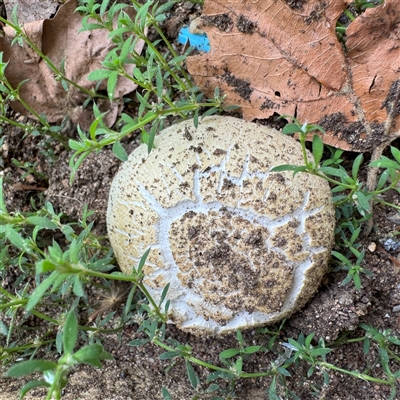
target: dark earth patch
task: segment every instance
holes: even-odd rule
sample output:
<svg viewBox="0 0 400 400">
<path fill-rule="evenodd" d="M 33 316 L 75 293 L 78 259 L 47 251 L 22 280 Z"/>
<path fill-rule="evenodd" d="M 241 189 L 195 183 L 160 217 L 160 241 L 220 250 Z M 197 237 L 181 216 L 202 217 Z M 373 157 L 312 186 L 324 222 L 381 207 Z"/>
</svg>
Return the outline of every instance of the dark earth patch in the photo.
<svg viewBox="0 0 400 400">
<path fill-rule="evenodd" d="M 253 33 L 257 28 L 257 23 L 255 22 L 253 22 L 243 15 L 240 15 L 236 24 L 236 26 L 239 31 L 243 33 Z"/>
<path fill-rule="evenodd" d="M 319 2 L 321 3 L 317 3 L 315 7 L 310 13 L 304 20 L 307 25 L 309 25 L 314 22 L 317 21 L 324 15 L 325 9 L 327 6 L 326 2 Z"/>
<path fill-rule="evenodd" d="M 303 9 L 303 5 L 307 3 L 308 0 L 285 0 L 288 6 L 293 9 L 301 11 Z"/>
<path fill-rule="evenodd" d="M 230 32 L 232 28 L 234 25 L 234 23 L 232 19 L 229 15 L 225 13 L 225 14 L 213 16 L 203 16 L 201 17 L 204 24 L 204 25 L 208 26 L 211 25 L 216 27 L 221 31 L 226 32 Z"/>
<path fill-rule="evenodd" d="M 353 148 L 361 151 L 370 152 L 381 143 L 384 141 L 384 124 L 371 124 L 372 135 L 366 137 L 365 126 L 360 122 L 351 122 L 350 124 L 342 113 L 338 112 L 330 115 L 327 115 L 318 122 L 318 125 L 322 126 L 326 130 L 332 131 L 339 139 L 344 140 L 348 143 L 352 144 Z"/>
<path fill-rule="evenodd" d="M 220 76 L 229 86 L 233 87 L 235 93 L 239 94 L 242 98 L 250 102 L 250 97 L 254 89 L 250 86 L 250 83 L 244 80 L 238 78 L 233 75 L 230 71 L 226 70 L 225 70 L 224 74 Z"/>
<path fill-rule="evenodd" d="M 261 110 L 268 109 L 279 109 L 280 107 L 280 105 L 276 103 L 275 103 L 271 100 L 266 98 L 264 102 L 262 104 L 259 109 Z"/>
<path fill-rule="evenodd" d="M 400 95 L 400 81 L 398 80 L 394 82 L 392 82 L 390 90 L 388 95 L 384 102 L 382 104 L 381 108 L 386 108 L 388 115 L 392 115 L 392 118 L 394 118 L 400 114 L 400 101 L 399 103 Z M 393 104 L 397 104 L 396 105 L 392 111 L 392 106 Z"/>
</svg>

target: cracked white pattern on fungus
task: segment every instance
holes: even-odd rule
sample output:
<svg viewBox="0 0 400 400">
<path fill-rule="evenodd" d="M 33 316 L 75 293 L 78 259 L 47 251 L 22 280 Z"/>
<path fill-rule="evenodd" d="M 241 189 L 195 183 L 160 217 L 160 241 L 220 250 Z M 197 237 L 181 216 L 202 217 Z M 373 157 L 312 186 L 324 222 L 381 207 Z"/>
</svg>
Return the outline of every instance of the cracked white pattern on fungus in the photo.
<svg viewBox="0 0 400 400">
<path fill-rule="evenodd" d="M 322 179 L 300 172 L 293 177 L 291 172 L 271 173 L 272 166 L 284 164 L 302 165 L 301 149 L 296 141 L 271 129 L 230 117 L 205 117 L 196 130 L 191 121 L 182 122 L 164 130 L 156 137 L 155 148 L 148 156 L 145 144 L 134 151 L 115 178 L 111 190 L 107 217 L 110 240 L 121 268 L 126 273 L 136 266 L 143 253 L 151 246 L 152 250 L 144 268 L 146 286 L 155 299 L 159 299 L 166 284 L 171 283 L 167 298 L 171 300 L 169 316 L 180 328 L 199 334 L 206 333 L 216 334 L 271 323 L 284 318 L 306 303 L 316 290 L 325 271 L 333 240 L 334 214 L 328 184 Z"/>
</svg>

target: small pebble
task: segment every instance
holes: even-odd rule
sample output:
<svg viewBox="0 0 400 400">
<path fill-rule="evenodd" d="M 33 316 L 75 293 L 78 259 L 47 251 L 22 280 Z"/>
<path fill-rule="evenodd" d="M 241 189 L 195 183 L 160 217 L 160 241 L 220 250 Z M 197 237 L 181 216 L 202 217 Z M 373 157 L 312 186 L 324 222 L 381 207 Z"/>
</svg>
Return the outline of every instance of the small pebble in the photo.
<svg viewBox="0 0 400 400">
<path fill-rule="evenodd" d="M 368 246 L 369 251 L 374 252 L 376 249 L 376 244 L 377 243 L 373 242 Z"/>
<path fill-rule="evenodd" d="M 189 10 L 191 10 L 194 6 L 194 4 L 190 2 L 186 2 L 183 4 L 183 8 Z"/>
<path fill-rule="evenodd" d="M 394 312 L 400 312 L 400 304 L 395 306 L 394 306 L 392 310 Z"/>
</svg>

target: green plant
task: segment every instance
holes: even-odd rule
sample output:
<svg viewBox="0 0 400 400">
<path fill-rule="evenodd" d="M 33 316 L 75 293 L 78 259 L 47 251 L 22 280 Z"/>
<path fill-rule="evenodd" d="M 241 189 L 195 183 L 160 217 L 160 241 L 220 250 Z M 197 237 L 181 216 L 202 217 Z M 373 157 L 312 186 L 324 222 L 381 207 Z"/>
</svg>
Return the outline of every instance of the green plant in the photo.
<svg viewBox="0 0 400 400">
<path fill-rule="evenodd" d="M 359 173 L 364 157 L 362 153 L 355 158 L 350 174 L 341 164 L 342 151 L 328 147 L 332 157 L 322 160 L 325 149 L 321 136 L 312 133 L 318 131 L 323 135 L 324 129 L 318 125 L 302 124 L 294 117 L 284 115 L 280 118 L 290 118 L 293 122 L 286 125 L 281 133 L 288 134 L 298 134 L 303 153 L 304 165 L 299 166 L 293 165 L 283 165 L 272 168 L 271 172 L 292 171 L 294 175 L 301 172 L 312 174 L 329 182 L 332 187 L 333 200 L 335 207 L 338 224 L 336 231 L 340 239 L 336 243 L 336 247 L 347 248 L 346 255 L 333 251 L 333 256 L 341 262 L 337 270 L 341 269 L 348 271 L 348 276 L 343 280 L 342 285 L 352 281 L 359 291 L 361 287 L 360 273 L 372 276 L 371 272 L 361 267 L 365 254 L 365 250 L 359 251 L 356 241 L 360 234 L 362 224 L 372 220 L 372 208 L 375 203 L 384 204 L 400 210 L 398 205 L 388 203 L 383 199 L 382 195 L 391 189 L 400 192 L 398 184 L 400 180 L 398 172 L 400 168 L 400 151 L 394 147 L 390 147 L 394 161 L 385 156 L 371 162 L 368 166 L 368 170 L 379 168 L 385 169 L 380 176 L 376 186 L 373 190 L 369 190 L 359 178 Z M 306 141 L 312 134 L 312 159 L 307 155 L 306 146 Z M 346 237 L 346 231 L 350 232 L 350 241 Z M 357 258 L 355 263 L 350 259 Z M 367 234 L 370 229 L 366 228 Z"/>
<path fill-rule="evenodd" d="M 49 389 L 47 398 L 55 397 L 60 399 L 60 392 L 67 382 L 66 375 L 76 364 L 83 363 L 99 366 L 100 360 L 109 358 L 99 343 L 93 343 L 73 353 L 78 330 L 89 333 L 89 341 L 93 341 L 98 333 L 120 331 L 125 324 L 135 321 L 131 312 L 137 287 L 144 292 L 152 306 L 136 304 L 138 313 L 145 313 L 151 317 L 165 322 L 169 302 L 165 302 L 165 312 L 160 311 L 161 303 L 157 304 L 153 301 L 141 281 L 144 263 L 149 251 L 144 254 L 137 268 L 132 268 L 132 275 L 127 276 L 117 272 L 106 273 L 114 268 L 110 250 L 101 244 L 103 239 L 93 235 L 91 231 L 93 224 L 87 224 L 86 219 L 90 214 L 86 212 L 80 224 L 62 223 L 62 214 L 56 214 L 50 204 L 46 203 L 45 207 L 33 213 L 9 213 L 6 208 L 2 192 L 2 178 L 0 178 L 0 242 L 1 246 L 0 259 L 0 272 L 4 275 L 7 269 L 16 264 L 21 272 L 19 279 L 13 284 L 16 294 L 0 286 L 0 310 L 7 319 L 2 320 L 0 327 L 1 333 L 7 337 L 5 347 L 1 347 L 0 358 L 4 364 L 15 359 L 16 355 L 33 358 L 40 347 L 54 345 L 58 352 L 64 354 L 57 363 L 50 361 L 30 360 L 17 363 L 8 372 L 8 376 L 17 377 L 33 372 L 44 372 L 45 381 L 32 381 L 21 389 L 21 397 L 34 387 L 43 385 Z M 80 302 L 88 302 L 85 285 L 90 282 L 91 277 L 101 280 L 130 282 L 134 285 L 129 291 L 123 313 L 120 317 L 120 322 L 113 330 L 105 327 L 115 313 L 110 313 L 101 320 L 99 315 L 94 316 L 95 322 L 90 326 L 78 326 L 74 311 Z M 16 347 L 12 340 L 14 333 L 18 328 L 16 321 L 23 309 L 30 315 L 34 315 L 50 325 L 61 326 L 55 338 L 46 341 L 47 332 L 32 343 Z M 57 230 L 63 233 L 69 245 L 63 249 L 55 242 L 51 245 L 44 239 L 48 230 Z M 41 306 L 50 299 L 55 317 L 51 317 L 41 311 Z M 36 287 L 31 294 L 27 284 L 23 283 L 33 274 L 37 281 Z M 74 231 L 74 224 L 80 231 L 79 235 Z M 164 299 L 168 289 L 168 285 L 165 290 Z"/>
<path fill-rule="evenodd" d="M 361 266 L 365 256 L 365 250 L 359 251 L 361 244 L 357 242 L 362 228 L 359 225 L 355 230 L 353 225 L 347 227 L 352 233 L 350 239 L 347 238 L 343 229 L 339 227 L 338 230 L 341 240 L 337 245 L 337 246 L 343 253 L 336 251 L 332 251 L 332 254 L 336 259 L 335 263 L 339 265 L 333 270 L 336 271 L 343 270 L 348 271 L 346 278 L 342 281 L 341 285 L 345 285 L 352 281 L 357 289 L 357 290 L 361 290 L 361 282 L 360 273 L 371 276 L 374 275 L 369 271 Z M 351 261 L 356 258 L 355 262 Z"/>
<path fill-rule="evenodd" d="M 150 151 L 153 145 L 155 134 L 163 128 L 165 117 L 174 116 L 185 119 L 193 116 L 197 125 L 200 111 L 205 109 L 202 116 L 212 114 L 222 109 L 223 96 L 216 89 L 214 99 L 203 100 L 203 95 L 192 83 L 183 66 L 187 55 L 193 50 L 189 48 L 183 55 L 178 55 L 158 24 L 167 18 L 165 14 L 177 1 L 170 1 L 161 5 L 157 2 L 149 1 L 142 4 L 138 1 L 132 1 L 132 7 L 136 13 L 134 20 L 125 12 L 126 4 L 110 4 L 110 0 L 104 0 L 99 4 L 93 0 L 84 0 L 77 10 L 84 14 L 82 30 L 107 29 L 115 47 L 105 58 L 103 64 L 104 68 L 91 73 L 88 78 L 94 81 L 107 80 L 107 96 L 84 88 L 67 78 L 63 71 L 63 65 L 57 67 L 32 41 L 18 22 L 15 8 L 12 15 L 12 22 L 0 17 L 0 21 L 15 30 L 14 44 L 26 42 L 48 66 L 54 75 L 55 79 L 61 82 L 66 92 L 71 85 L 89 96 L 85 106 L 91 101 L 100 98 L 114 99 L 114 92 L 118 77 L 124 77 L 136 83 L 142 90 L 135 93 L 140 105 L 138 115 L 134 116 L 124 113 L 117 124 L 118 130 L 114 130 L 106 126 L 103 121 L 105 114 L 100 112 L 94 102 L 93 109 L 95 118 L 87 134 L 78 127 L 79 140 L 70 139 L 68 144 L 64 138 L 62 132 L 66 125 L 66 120 L 60 126 L 50 125 L 45 116 L 37 113 L 24 100 L 19 93 L 22 81 L 16 89 L 8 82 L 5 72 L 7 65 L 0 54 L 0 91 L 3 96 L 0 102 L 3 111 L 0 115 L 0 122 L 13 125 L 23 130 L 28 134 L 49 136 L 61 143 L 66 147 L 75 150 L 70 162 L 72 170 L 71 181 L 82 162 L 90 153 L 100 151 L 104 146 L 111 145 L 116 156 L 122 160 L 126 159 L 126 153 L 120 142 L 126 136 L 135 131 L 141 132 L 143 142 L 147 143 Z M 29 123 L 25 124 L 14 121 L 6 116 L 6 105 L 11 101 L 19 101 L 39 122 L 35 124 Z M 137 54 L 134 50 L 135 44 L 139 40 L 143 40 L 147 47 L 144 55 Z M 146 36 L 150 26 L 156 30 L 160 38 L 153 42 Z M 127 74 L 124 67 L 131 63 L 135 64 L 133 75 Z M 158 49 L 162 42 L 169 50 L 162 54 Z M 181 97 L 178 101 L 174 98 L 177 94 Z M 149 123 L 151 128 L 147 130 Z"/>
<path fill-rule="evenodd" d="M 112 355 L 103 349 L 102 344 L 92 344 L 85 346 L 74 352 L 73 351 L 76 345 L 78 338 L 78 328 L 76 316 L 74 310 L 71 310 L 66 317 L 62 337 L 62 351 L 63 355 L 57 362 L 44 360 L 33 359 L 20 362 L 16 364 L 7 371 L 6 376 L 18 378 L 25 375 L 38 372 L 43 373 L 44 380 L 34 380 L 29 382 L 23 386 L 20 393 L 23 398 L 27 392 L 33 388 L 42 386 L 48 389 L 47 400 L 54 398 L 58 400 L 62 398 L 62 390 L 67 383 L 67 375 L 77 364 L 87 364 L 101 368 L 101 360 L 113 359 Z"/>
<path fill-rule="evenodd" d="M 339 158 L 341 154 L 340 151 L 334 151 L 334 157 L 321 162 L 324 151 L 324 145 L 320 136 L 315 133 L 312 137 L 312 160 L 309 159 L 306 152 L 306 140 L 313 131 L 320 131 L 323 135 L 324 129 L 318 125 L 302 124 L 295 118 L 284 114 L 281 118 L 291 118 L 294 122 L 286 125 L 281 132 L 287 134 L 298 133 L 299 139 L 303 152 L 304 166 L 286 165 L 277 166 L 272 169 L 273 172 L 284 171 L 291 171 L 295 174 L 299 172 L 304 172 L 312 174 L 326 180 L 333 185 L 332 192 L 334 196 L 333 200 L 336 208 L 349 203 L 353 205 L 361 216 L 372 215 L 371 203 L 379 203 L 389 205 L 394 208 L 400 209 L 398 205 L 388 203 L 382 200 L 382 195 L 386 192 L 393 189 L 398 190 L 397 184 L 400 180 L 400 176 L 396 173 L 400 166 L 400 151 L 393 147 L 390 148 L 396 161 L 391 160 L 384 156 L 370 163 L 369 167 L 374 167 L 385 168 L 374 190 L 368 190 L 358 177 L 360 168 L 364 158 L 363 154 L 358 155 L 353 163 L 351 174 L 348 173 L 345 168 L 340 165 Z M 391 180 L 390 184 L 387 184 L 390 178 Z"/>
<path fill-rule="evenodd" d="M 361 323 L 364 335 L 355 339 L 345 335 L 327 346 L 323 339 L 315 340 L 314 335 L 301 334 L 296 338 L 284 336 L 285 321 L 279 327 L 259 328 L 251 344 L 246 343 L 241 332 L 237 332 L 237 346 L 222 350 L 216 363 L 195 356 L 191 345 L 166 337 L 166 324 L 169 305 L 167 285 L 160 302 L 156 303 L 142 283 L 144 262 L 150 250 L 133 266 L 130 276 L 115 271 L 115 260 L 104 238 L 94 234 L 87 220 L 91 213 L 85 210 L 80 221 L 75 222 L 56 212 L 50 203 L 43 203 L 33 212 L 9 212 L 5 205 L 0 177 L 0 275 L 3 279 L 13 269 L 17 269 L 19 275 L 10 286 L 0 286 L 0 335 L 2 340 L 0 359 L 4 365 L 14 364 L 8 371 L 8 376 L 17 377 L 34 372 L 43 372 L 44 379 L 30 382 L 21 389 L 21 398 L 33 387 L 42 386 L 48 389 L 47 398 L 61 398 L 61 390 L 67 384 L 68 372 L 81 363 L 101 367 L 101 361 L 110 357 L 99 342 L 99 333 L 121 332 L 125 326 L 136 323 L 143 337 L 130 342 L 131 346 L 155 345 L 164 350 L 159 358 L 170 363 L 167 369 L 171 369 L 181 360 L 184 364 L 194 399 L 211 398 L 217 400 L 234 398 L 238 384 L 245 379 L 268 379 L 268 399 L 299 398 L 290 387 L 290 380 L 294 372 L 303 367 L 307 370 L 305 378 L 315 377 L 313 392 L 322 399 L 332 371 L 390 387 L 392 400 L 396 394 L 396 381 L 400 376 L 399 339 L 389 330 L 383 330 Z M 84 29 L 108 29 L 117 48 L 107 56 L 101 70 L 93 72 L 90 77 L 94 81 L 107 80 L 107 97 L 113 100 L 116 78 L 124 76 L 138 84 L 141 90 L 136 93 L 139 111 L 135 116 L 124 113 L 114 129 L 104 126 L 102 113 L 94 106 L 95 119 L 88 132 L 78 130 L 79 138 L 68 142 L 74 153 L 70 161 L 74 173 L 86 156 L 110 144 L 119 159 L 127 158 L 120 140 L 138 130 L 151 151 L 155 135 L 162 127 L 166 117 L 183 118 L 193 117 L 196 125 L 203 111 L 205 115 L 220 111 L 224 97 L 217 90 L 213 99 L 207 100 L 192 84 L 184 68 L 184 61 L 190 50 L 179 56 L 158 26 L 168 9 L 178 0 L 164 3 L 131 1 L 137 15 L 133 20 L 124 12 L 126 5 L 112 5 L 108 2 L 82 1 L 78 10 L 85 15 Z M 365 254 L 359 240 L 364 224 L 371 220 L 373 202 L 389 205 L 381 197 L 389 190 L 399 190 L 400 151 L 391 147 L 392 160 L 384 155 L 371 162 L 368 168 L 383 169 L 375 186 L 367 188 L 358 177 L 364 156 L 356 157 L 350 172 L 343 165 L 343 151 L 324 146 L 319 135 L 312 136 L 312 158 L 307 157 L 305 138 L 316 130 L 323 133 L 322 128 L 293 119 L 285 128 L 283 133 L 298 133 L 303 152 L 304 166 L 281 166 L 274 169 L 313 174 L 329 181 L 332 186 L 337 219 L 335 257 L 336 270 L 348 271 L 342 285 L 352 282 L 357 289 L 361 288 L 361 275 L 371 275 L 363 266 Z M 18 88 L 11 88 L 4 75 L 6 65 L 0 57 L 0 121 L 23 129 L 26 135 L 46 136 L 68 147 L 61 133 L 63 126 L 51 126 L 43 115 L 38 115 L 38 124 L 23 124 L 7 117 L 7 102 L 19 99 Z M 349 371 L 335 365 L 328 360 L 336 345 L 362 341 L 363 355 L 374 354 L 376 359 L 363 371 Z M 113 292 L 99 308 L 93 307 L 87 293 L 87 286 L 95 284 L 106 289 L 119 280 L 131 285 L 128 291 Z M 46 328 L 37 330 L 36 339 L 21 344 L 16 340 L 23 321 L 34 315 Z M 32 49 L 38 53 L 66 87 L 74 85 L 33 43 Z M 251 356 L 271 359 L 269 367 L 260 371 L 247 372 Z M 31 43 L 13 13 L 13 22 L 1 20 L 14 28 L 18 34 L 16 40 Z M 134 42 L 139 39 L 146 41 L 146 52 L 142 55 L 133 53 Z M 76 311 L 88 308 L 89 322 L 76 320 Z M 114 306 L 121 294 L 126 302 L 121 313 L 115 313 Z M 145 33 L 150 26 L 157 31 L 160 38 L 151 42 Z M 35 163 L 15 163 L 30 173 L 36 173 Z M 34 359 L 43 348 L 51 354 L 51 360 Z M 128 77 L 123 67 L 129 62 L 136 65 L 133 75 Z M 172 398 L 167 387 L 161 389 L 164 400 Z M 359 8 L 368 7 L 370 3 L 358 0 L 355 5 Z M 102 95 L 89 91 L 90 98 L 95 99 Z M 200 370 L 207 372 L 207 378 L 202 380 Z M 58 240 L 48 239 L 55 233 L 60 236 Z M 137 39 L 125 38 L 132 32 Z M 169 50 L 162 53 L 161 44 Z M 117 29 L 112 28 L 115 16 Z M 77 342 L 83 346 L 75 351 Z M 44 305 L 51 304 L 50 311 Z M 51 154 L 51 145 L 46 150 Z"/>
<path fill-rule="evenodd" d="M 380 357 L 385 357 L 384 372 L 388 379 L 378 378 L 363 372 L 345 370 L 330 363 L 326 358 L 333 348 L 326 347 L 324 340 L 320 338 L 316 344 L 314 340 L 314 333 L 305 336 L 301 333 L 296 341 L 294 338 L 288 338 L 288 342 L 279 344 L 275 340 L 273 335 L 270 339 L 271 349 L 260 345 L 245 346 L 241 332 L 237 332 L 239 347 L 226 349 L 218 355 L 225 367 L 219 367 L 194 357 L 191 353 L 192 348 L 188 345 L 183 345 L 174 340 L 165 340 L 165 325 L 157 326 L 157 322 L 143 322 L 140 329 L 148 335 L 148 339 L 140 339 L 132 341 L 129 345 L 138 346 L 151 342 L 167 351 L 159 356 L 164 360 L 171 360 L 170 369 L 176 364 L 176 358 L 182 358 L 185 363 L 189 381 L 197 394 L 191 399 L 200 399 L 200 395 L 212 392 L 223 394 L 225 397 L 213 397 L 214 400 L 221 399 L 233 399 L 235 394 L 235 385 L 242 379 L 271 377 L 271 381 L 268 391 L 268 399 L 273 400 L 281 399 L 281 393 L 285 394 L 285 398 L 299 399 L 294 392 L 287 388 L 287 379 L 291 377 L 290 368 L 299 368 L 301 362 L 308 366 L 307 379 L 318 371 L 322 371 L 322 378 L 321 387 L 328 386 L 330 381 L 329 371 L 337 371 L 355 378 L 391 386 L 391 400 L 396 395 L 396 380 L 400 375 L 400 369 L 394 372 L 388 367 L 389 358 L 399 362 L 399 357 L 390 347 L 400 345 L 399 340 L 394 336 L 390 336 L 390 331 L 381 333 L 365 324 L 360 325 L 367 331 L 367 336 L 356 339 L 348 339 L 347 342 L 364 341 L 364 354 L 368 353 L 369 345 L 371 339 L 379 343 L 379 351 Z M 258 352 L 263 353 L 273 352 L 279 356 L 272 362 L 269 370 L 255 373 L 246 373 L 244 369 L 247 357 Z M 206 382 L 206 388 L 202 389 L 200 380 L 192 364 L 204 367 L 212 371 L 208 376 Z M 162 392 L 164 399 L 170 399 L 171 397 L 167 389 L 163 387 Z M 218 380 L 223 380 L 227 384 L 209 384 Z"/>
<path fill-rule="evenodd" d="M 341 285 L 344 285 L 352 281 L 357 289 L 357 290 L 361 290 L 361 281 L 360 274 L 363 273 L 367 275 L 373 275 L 371 272 L 361 267 L 365 254 L 365 249 L 360 252 L 353 247 L 351 247 L 350 250 L 356 258 L 355 264 L 348 258 L 342 254 L 336 251 L 332 251 L 332 255 L 338 259 L 342 263 L 339 267 L 335 269 L 335 271 L 339 270 L 343 270 L 348 271 L 347 277 L 342 281 Z"/>
<path fill-rule="evenodd" d="M 83 25 L 83 30 L 107 29 L 116 48 L 105 57 L 102 69 L 90 73 L 87 79 L 95 81 L 107 80 L 107 96 L 113 100 L 117 79 L 121 76 L 133 81 L 142 91 L 136 90 L 136 97 L 139 104 L 138 115 L 132 116 L 123 112 L 118 127 L 118 131 L 108 128 L 102 121 L 105 114 L 94 108 L 95 120 L 90 127 L 88 136 L 79 129 L 79 140 L 70 140 L 69 145 L 75 152 L 70 161 L 70 166 L 73 171 L 71 179 L 79 166 L 88 155 L 108 145 L 112 145 L 114 153 L 120 160 L 127 160 L 127 155 L 120 141 L 131 132 L 141 131 L 142 141 L 147 144 L 150 153 L 153 146 L 156 133 L 163 128 L 166 116 L 174 116 L 185 119 L 193 116 L 196 127 L 198 123 L 200 109 L 206 109 L 201 116 L 214 114 L 222 109 L 223 96 L 216 90 L 213 99 L 203 100 L 203 95 L 192 83 L 184 67 L 184 61 L 193 48 L 189 48 L 183 55 L 178 55 L 158 25 L 166 19 L 165 13 L 177 2 L 171 1 L 161 5 L 157 2 L 149 1 L 142 5 L 139 1 L 131 1 L 136 14 L 134 20 L 124 11 L 125 5 L 115 4 L 108 8 L 109 0 L 103 1 L 101 5 L 92 0 L 88 0 L 77 9 L 85 14 Z M 146 47 L 144 55 L 137 54 L 134 50 L 137 40 L 144 40 Z M 160 38 L 152 42 L 146 34 L 150 26 L 156 30 Z M 135 64 L 133 75 L 127 74 L 124 67 L 128 64 Z M 157 49 L 162 44 L 168 48 L 167 53 L 162 53 Z M 117 30 L 113 24 L 113 18 L 117 19 Z M 125 39 L 126 34 L 134 35 Z M 172 99 L 178 94 L 179 100 Z M 150 124 L 150 131 L 145 127 Z"/>
</svg>

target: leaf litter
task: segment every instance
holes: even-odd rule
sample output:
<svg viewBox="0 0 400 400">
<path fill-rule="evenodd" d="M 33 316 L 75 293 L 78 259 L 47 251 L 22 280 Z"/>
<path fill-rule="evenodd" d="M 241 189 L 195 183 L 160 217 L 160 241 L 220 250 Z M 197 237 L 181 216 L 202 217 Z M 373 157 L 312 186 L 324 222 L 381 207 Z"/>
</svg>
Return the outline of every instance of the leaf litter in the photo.
<svg viewBox="0 0 400 400">
<path fill-rule="evenodd" d="M 229 0 L 223 1 L 205 0 L 202 18 L 202 29 L 206 32 L 211 44 L 211 52 L 187 58 L 187 66 L 196 83 L 210 97 L 218 86 L 226 96 L 224 101 L 228 105 L 238 105 L 245 119 L 249 120 L 269 118 L 275 113 L 296 116 L 299 120 L 323 126 L 327 131 L 323 138 L 325 143 L 345 150 L 360 151 L 370 151 L 382 143 L 391 141 L 400 136 L 400 107 L 398 103 L 400 91 L 400 63 L 399 50 L 400 28 L 400 1 L 387 0 L 380 6 L 368 9 L 354 20 L 347 28 L 347 38 L 344 44 L 338 40 L 335 29 L 337 20 L 350 4 L 350 0 L 309 1 L 277 0 L 255 1 Z"/>
<path fill-rule="evenodd" d="M 20 24 L 24 24 L 28 22 L 44 19 L 53 15 L 56 11 L 61 1 L 55 0 L 9 0 L 5 2 L 5 7 L 7 15 L 10 17 L 15 6 L 17 6 L 17 17 Z"/>
<path fill-rule="evenodd" d="M 63 65 L 66 77 L 88 91 L 95 90 L 105 93 L 107 86 L 104 80 L 100 85 L 87 79 L 89 73 L 102 67 L 102 62 L 115 45 L 108 37 L 109 32 L 104 29 L 80 32 L 82 25 L 82 17 L 78 12 L 74 12 L 78 5 L 76 0 L 70 0 L 59 8 L 54 18 L 25 23 L 23 27 L 25 32 L 38 48 L 59 68 Z M 41 58 L 24 42 L 23 48 L 17 44 L 12 46 L 11 43 L 15 36 L 15 31 L 7 25 L 4 29 L 5 35 L 0 38 L 0 50 L 3 54 L 3 61 L 9 62 L 5 72 L 6 77 L 15 89 L 22 81 L 27 80 L 20 87 L 20 96 L 39 114 L 44 114 L 50 123 L 58 123 L 63 120 L 65 116 L 69 116 L 74 124 L 79 124 L 84 129 L 88 129 L 94 118 L 92 106 L 83 107 L 89 96 L 70 84 L 67 92 L 61 82 Z M 118 101 L 123 96 L 135 90 L 138 86 L 128 79 L 119 76 L 114 95 L 117 100 L 112 102 L 107 99 L 96 99 L 96 103 L 102 113 L 108 111 L 104 121 L 109 127 L 114 123 L 122 106 L 122 102 Z M 23 115 L 34 118 L 20 102 L 11 102 L 12 109 Z M 135 51 L 140 54 L 144 45 L 143 40 L 138 40 Z M 134 67 L 132 63 L 125 67 L 127 73 L 131 75 Z"/>
</svg>

